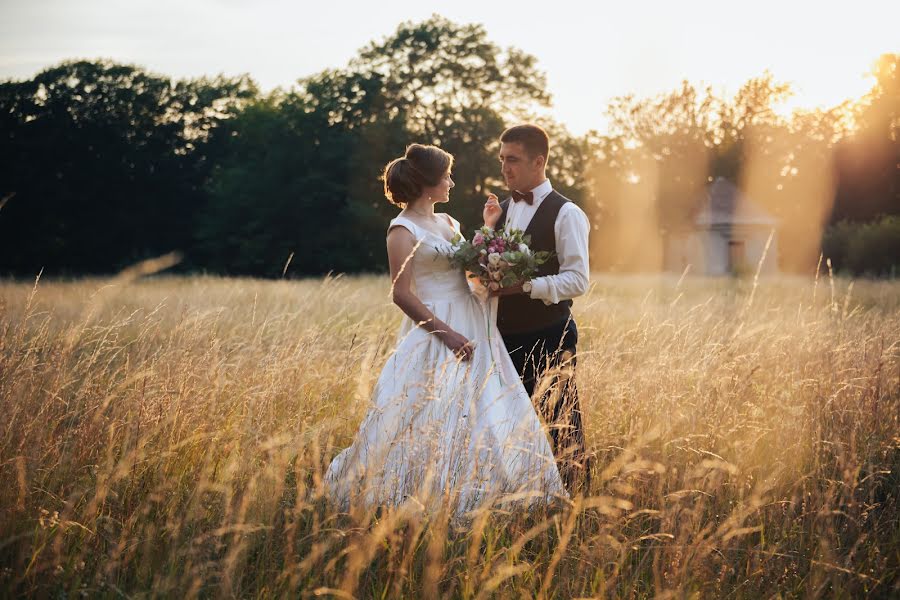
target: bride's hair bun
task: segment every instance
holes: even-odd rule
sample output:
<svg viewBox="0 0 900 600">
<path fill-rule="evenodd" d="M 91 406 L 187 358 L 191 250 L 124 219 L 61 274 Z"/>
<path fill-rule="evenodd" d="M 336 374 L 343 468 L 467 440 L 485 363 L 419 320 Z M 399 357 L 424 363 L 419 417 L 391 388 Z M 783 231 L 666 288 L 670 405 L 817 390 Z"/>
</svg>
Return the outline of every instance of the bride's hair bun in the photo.
<svg viewBox="0 0 900 600">
<path fill-rule="evenodd" d="M 424 188 L 437 185 L 443 176 L 449 172 L 453 163 L 453 156 L 437 147 L 432 145 L 411 144 L 407 147 L 405 156 L 391 161 L 385 167 L 383 177 L 385 195 L 389 202 L 401 207 L 421 196 Z"/>
</svg>

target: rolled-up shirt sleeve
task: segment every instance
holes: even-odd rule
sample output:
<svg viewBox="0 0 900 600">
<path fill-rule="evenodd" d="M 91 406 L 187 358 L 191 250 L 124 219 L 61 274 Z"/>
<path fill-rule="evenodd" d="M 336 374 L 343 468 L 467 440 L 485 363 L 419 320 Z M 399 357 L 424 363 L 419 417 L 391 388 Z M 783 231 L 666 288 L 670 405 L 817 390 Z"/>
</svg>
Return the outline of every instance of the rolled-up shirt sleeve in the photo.
<svg viewBox="0 0 900 600">
<path fill-rule="evenodd" d="M 557 256 L 560 264 L 559 274 L 540 277 L 531 280 L 532 285 L 531 298 L 541 300 L 547 305 L 555 304 L 561 301 L 572 299 L 587 292 L 589 285 L 589 247 L 588 243 L 590 224 L 586 215 L 574 202 L 567 202 L 561 209 L 554 226 Z"/>
</svg>

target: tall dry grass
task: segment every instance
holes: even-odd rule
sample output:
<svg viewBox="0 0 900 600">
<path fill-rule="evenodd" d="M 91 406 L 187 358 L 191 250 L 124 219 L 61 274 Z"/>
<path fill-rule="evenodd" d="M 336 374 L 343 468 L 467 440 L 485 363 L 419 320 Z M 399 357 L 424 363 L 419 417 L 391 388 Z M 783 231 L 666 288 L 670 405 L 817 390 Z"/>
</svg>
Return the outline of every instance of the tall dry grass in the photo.
<svg viewBox="0 0 900 600">
<path fill-rule="evenodd" d="M 349 443 L 365 411 L 375 378 L 393 345 L 400 312 L 389 304 L 387 278 L 363 277 L 294 282 L 165 277 L 135 282 L 108 280 L 0 285 L 0 588 L 6 595 L 120 597 L 536 597 L 746 597 L 891 596 L 899 593 L 900 545 L 900 283 L 830 280 L 697 280 L 660 277 L 596 277 L 590 293 L 575 304 L 581 337 L 578 376 L 590 450 L 597 456 L 590 498 L 576 498 L 570 506 L 523 515 L 485 510 L 463 527 L 440 514 L 427 518 L 393 510 L 340 515 L 322 499 L 321 476 L 331 457 Z"/>
</svg>

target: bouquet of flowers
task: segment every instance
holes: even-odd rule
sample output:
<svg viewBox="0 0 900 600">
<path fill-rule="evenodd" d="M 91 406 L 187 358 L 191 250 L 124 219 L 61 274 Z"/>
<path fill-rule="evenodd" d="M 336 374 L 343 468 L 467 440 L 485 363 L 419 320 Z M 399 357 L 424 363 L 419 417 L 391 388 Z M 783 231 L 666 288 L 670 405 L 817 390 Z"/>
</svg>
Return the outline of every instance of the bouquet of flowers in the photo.
<svg viewBox="0 0 900 600">
<path fill-rule="evenodd" d="M 458 235 L 454 238 L 451 252 L 448 257 L 451 264 L 468 272 L 470 278 L 476 279 L 488 290 L 495 291 L 506 287 L 510 287 L 530 279 L 537 274 L 538 266 L 544 263 L 553 255 L 549 252 L 534 252 L 529 247 L 530 237 L 521 230 L 483 227 L 475 233 L 470 242 Z"/>
</svg>

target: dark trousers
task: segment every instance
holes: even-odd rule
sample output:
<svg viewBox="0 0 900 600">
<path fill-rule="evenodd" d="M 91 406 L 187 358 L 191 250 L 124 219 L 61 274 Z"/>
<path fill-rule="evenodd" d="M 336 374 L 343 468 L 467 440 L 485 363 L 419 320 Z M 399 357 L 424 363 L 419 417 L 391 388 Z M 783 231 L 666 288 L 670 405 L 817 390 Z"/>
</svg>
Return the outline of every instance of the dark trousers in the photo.
<svg viewBox="0 0 900 600">
<path fill-rule="evenodd" d="M 512 360 L 535 406 L 549 427 L 552 447 L 563 482 L 571 495 L 588 492 L 590 481 L 590 472 L 586 452 L 582 414 L 579 402 L 574 374 L 576 362 L 577 328 L 573 319 L 562 322 L 537 331 L 501 335 Z"/>
</svg>

